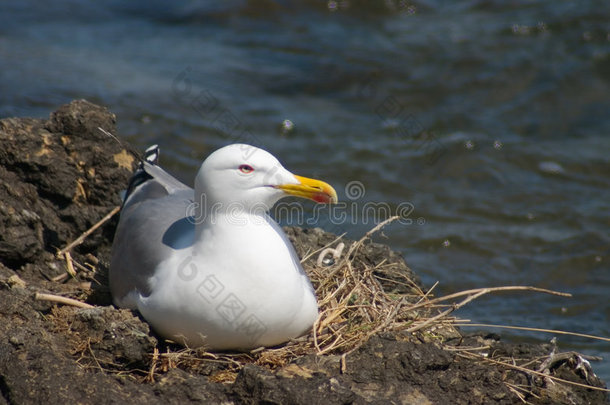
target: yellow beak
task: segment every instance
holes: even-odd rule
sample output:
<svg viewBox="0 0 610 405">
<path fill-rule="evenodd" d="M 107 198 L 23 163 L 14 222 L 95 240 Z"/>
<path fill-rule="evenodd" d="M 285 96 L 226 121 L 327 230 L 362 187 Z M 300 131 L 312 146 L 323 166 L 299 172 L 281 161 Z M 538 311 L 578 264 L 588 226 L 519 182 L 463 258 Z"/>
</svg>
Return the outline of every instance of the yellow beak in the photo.
<svg viewBox="0 0 610 405">
<path fill-rule="evenodd" d="M 319 180 L 294 175 L 301 184 L 286 184 L 277 186 L 275 187 L 282 190 L 287 194 L 304 198 L 310 199 L 319 203 L 337 203 L 338 199 L 337 194 L 333 187 L 327 183 Z"/>
</svg>

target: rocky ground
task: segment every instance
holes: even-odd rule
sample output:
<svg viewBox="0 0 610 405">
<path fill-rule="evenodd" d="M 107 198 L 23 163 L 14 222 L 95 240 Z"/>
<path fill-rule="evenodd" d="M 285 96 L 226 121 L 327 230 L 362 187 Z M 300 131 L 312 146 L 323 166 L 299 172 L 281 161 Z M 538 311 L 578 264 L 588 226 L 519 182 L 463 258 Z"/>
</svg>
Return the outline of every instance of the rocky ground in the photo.
<svg viewBox="0 0 610 405">
<path fill-rule="evenodd" d="M 106 285 L 105 274 L 117 216 L 110 219 L 71 251 L 75 263 L 71 269 L 57 253 L 120 204 L 119 193 L 125 187 L 138 159 L 118 141 L 97 128 L 116 134 L 114 115 L 104 108 L 81 100 L 61 107 L 47 119 L 10 118 L 0 121 L 0 404 L 53 403 L 249 403 L 284 404 L 316 403 L 489 404 L 533 403 L 538 404 L 592 404 L 609 403 L 606 392 L 559 382 L 492 362 L 508 360 L 570 381 L 604 387 L 580 356 L 572 353 L 551 357 L 552 345 L 517 345 L 502 342 L 497 335 L 423 333 L 406 335 L 398 332 L 379 333 L 342 359 L 341 354 L 305 354 L 283 363 L 262 361 L 274 351 L 243 355 L 187 351 L 161 340 L 137 314 L 113 307 Z M 322 231 L 292 228 L 287 231 L 301 254 L 321 247 L 336 237 Z M 401 257 L 383 245 L 367 244 L 360 251 L 360 259 L 375 264 L 387 259 L 394 270 L 409 271 Z M 80 299 L 95 307 L 79 308 L 35 299 L 35 293 L 47 293 Z"/>
</svg>

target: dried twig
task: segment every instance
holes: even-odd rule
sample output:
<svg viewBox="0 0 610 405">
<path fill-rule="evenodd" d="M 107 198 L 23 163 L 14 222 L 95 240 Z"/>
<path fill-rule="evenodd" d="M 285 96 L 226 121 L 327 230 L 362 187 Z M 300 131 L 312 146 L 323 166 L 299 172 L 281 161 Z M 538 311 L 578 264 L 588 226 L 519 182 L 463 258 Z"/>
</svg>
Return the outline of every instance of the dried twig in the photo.
<svg viewBox="0 0 610 405">
<path fill-rule="evenodd" d="M 324 259 L 329 253 L 332 254 L 334 262 L 337 262 L 339 259 L 345 246 L 346 245 L 342 242 L 338 244 L 336 248 L 331 248 L 329 247 L 325 249 L 320 253 L 316 263 L 318 267 L 322 267 L 324 260 Z"/>
<path fill-rule="evenodd" d="M 485 289 L 481 289 L 483 290 L 475 294 L 470 295 L 460 303 L 454 305 L 450 308 L 442 312 L 437 315 L 430 318 L 423 322 L 412 327 L 407 329 L 407 332 L 411 333 L 421 329 L 445 317 L 454 311 L 486 293 Z"/>
<path fill-rule="evenodd" d="M 610 342 L 610 338 L 602 337 L 593 335 L 574 332 L 565 331 L 552 329 L 548 329 L 529 327 L 518 326 L 504 325 L 493 324 L 471 323 L 466 323 L 463 319 L 459 319 L 452 325 L 458 327 L 475 327 L 496 328 L 511 329 L 518 330 L 539 332 L 557 334 L 567 335 L 603 341 Z"/>
<path fill-rule="evenodd" d="M 301 263 L 305 263 L 308 259 L 312 257 L 316 254 L 331 246 L 336 242 L 342 239 L 346 234 L 345 232 L 326 245 L 312 252 L 307 253 L 300 261 Z"/>
<path fill-rule="evenodd" d="M 54 282 L 62 282 L 66 280 L 69 276 L 68 272 L 64 272 L 57 276 L 51 278 L 50 280 Z"/>
<path fill-rule="evenodd" d="M 416 308 L 424 307 L 441 302 L 468 295 L 475 295 L 479 296 L 493 292 L 514 291 L 531 291 L 566 297 L 572 297 L 572 294 L 561 292 L 536 287 L 530 286 L 502 286 L 500 287 L 490 287 L 474 289 L 462 291 L 437 298 L 422 302 L 409 308 L 409 310 L 418 309 Z"/>
<path fill-rule="evenodd" d="M 61 296 L 43 293 L 35 293 L 35 300 L 40 300 L 54 302 L 78 307 L 83 308 L 95 308 L 92 305 L 73 299 Z"/>
<path fill-rule="evenodd" d="M 59 257 L 63 256 L 67 252 L 84 241 L 87 237 L 97 229 L 106 222 L 120 210 L 120 206 L 116 206 L 105 216 L 99 221 L 87 230 L 76 239 L 58 252 L 57 255 Z"/>
<path fill-rule="evenodd" d="M 155 346 L 154 351 L 153 349 L 153 354 L 150 367 L 146 380 L 151 383 L 154 383 L 154 376 L 156 367 L 159 360 L 159 352 L 158 347 Z"/>
<path fill-rule="evenodd" d="M 67 273 L 72 277 L 76 277 L 76 272 L 73 265 L 71 255 L 69 251 L 67 251 L 63 253 L 63 254 L 65 258 L 66 264 Z"/>
</svg>

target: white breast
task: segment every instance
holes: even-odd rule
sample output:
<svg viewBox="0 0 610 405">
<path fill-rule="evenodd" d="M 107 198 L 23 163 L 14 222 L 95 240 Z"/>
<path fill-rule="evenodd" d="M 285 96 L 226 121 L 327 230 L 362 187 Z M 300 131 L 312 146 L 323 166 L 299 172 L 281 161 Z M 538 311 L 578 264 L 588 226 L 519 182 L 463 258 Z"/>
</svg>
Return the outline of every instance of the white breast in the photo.
<svg viewBox="0 0 610 405">
<path fill-rule="evenodd" d="M 239 221 L 235 218 L 219 217 L 216 223 L 203 229 L 198 240 L 191 248 L 184 249 L 158 265 L 154 276 L 149 281 L 152 293 L 146 297 L 140 295 L 137 305 L 140 312 L 161 335 L 191 347 L 204 345 L 219 350 L 230 348 L 248 349 L 263 346 L 273 346 L 299 336 L 311 327 L 317 316 L 317 304 L 310 282 L 303 272 L 295 252 L 287 238 L 275 222 L 266 216 L 246 216 Z"/>
</svg>

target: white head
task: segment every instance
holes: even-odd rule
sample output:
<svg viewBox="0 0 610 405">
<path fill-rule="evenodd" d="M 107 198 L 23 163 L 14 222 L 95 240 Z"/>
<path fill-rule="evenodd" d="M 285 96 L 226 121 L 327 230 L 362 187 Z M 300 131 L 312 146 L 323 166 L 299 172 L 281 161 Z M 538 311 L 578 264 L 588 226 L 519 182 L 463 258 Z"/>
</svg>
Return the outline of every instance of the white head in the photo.
<svg viewBox="0 0 610 405">
<path fill-rule="evenodd" d="M 195 193 L 196 199 L 204 194 L 208 210 L 215 205 L 215 210 L 232 209 L 241 209 L 253 212 L 267 211 L 280 199 L 288 195 L 293 195 L 311 199 L 323 203 L 337 202 L 337 196 L 335 191 L 331 186 L 324 182 L 295 175 L 286 170 L 274 156 L 264 150 L 245 144 L 232 144 L 213 152 L 202 164 L 195 180 Z"/>
</svg>

